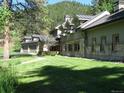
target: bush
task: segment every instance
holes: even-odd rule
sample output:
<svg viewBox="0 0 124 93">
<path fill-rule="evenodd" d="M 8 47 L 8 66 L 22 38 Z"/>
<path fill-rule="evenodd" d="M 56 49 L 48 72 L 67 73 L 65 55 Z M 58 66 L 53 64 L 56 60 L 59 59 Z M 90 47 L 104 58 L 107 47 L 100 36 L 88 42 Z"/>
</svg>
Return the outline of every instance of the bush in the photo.
<svg viewBox="0 0 124 93">
<path fill-rule="evenodd" d="M 44 56 L 48 55 L 53 56 L 57 55 L 57 51 L 47 51 L 49 52 L 44 52 L 43 51 L 42 56 Z"/>
<path fill-rule="evenodd" d="M 57 55 L 57 51 L 52 51 L 51 50 L 50 55 L 53 56 Z"/>
<path fill-rule="evenodd" d="M 15 87 L 17 84 L 17 80 L 15 76 L 15 74 L 11 68 L 9 67 L 1 67 L 0 65 L 0 93 L 14 93 L 15 91 Z"/>
</svg>

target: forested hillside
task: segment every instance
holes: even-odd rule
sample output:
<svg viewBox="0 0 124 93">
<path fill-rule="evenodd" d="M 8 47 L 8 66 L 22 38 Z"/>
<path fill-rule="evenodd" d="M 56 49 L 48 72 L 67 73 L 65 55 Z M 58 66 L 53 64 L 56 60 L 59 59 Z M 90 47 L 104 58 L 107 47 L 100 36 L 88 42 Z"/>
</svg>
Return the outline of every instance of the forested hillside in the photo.
<svg viewBox="0 0 124 93">
<path fill-rule="evenodd" d="M 75 2 L 65 1 L 55 4 L 51 5 L 48 5 L 49 15 L 49 16 L 53 21 L 53 23 L 51 27 L 53 27 L 62 22 L 63 22 L 64 18 L 65 15 L 69 15 L 82 14 L 91 14 L 92 13 L 91 10 L 91 6 L 87 5 L 83 5 L 79 3 Z"/>
</svg>

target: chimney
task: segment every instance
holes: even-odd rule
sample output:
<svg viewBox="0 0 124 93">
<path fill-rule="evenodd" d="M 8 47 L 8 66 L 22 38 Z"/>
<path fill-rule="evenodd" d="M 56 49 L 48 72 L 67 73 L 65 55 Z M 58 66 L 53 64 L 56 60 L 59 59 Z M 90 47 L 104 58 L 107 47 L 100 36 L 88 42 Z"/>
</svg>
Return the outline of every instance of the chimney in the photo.
<svg viewBox="0 0 124 93">
<path fill-rule="evenodd" d="M 120 9 L 124 9 L 124 0 L 114 0 L 114 11 L 119 11 Z"/>
</svg>

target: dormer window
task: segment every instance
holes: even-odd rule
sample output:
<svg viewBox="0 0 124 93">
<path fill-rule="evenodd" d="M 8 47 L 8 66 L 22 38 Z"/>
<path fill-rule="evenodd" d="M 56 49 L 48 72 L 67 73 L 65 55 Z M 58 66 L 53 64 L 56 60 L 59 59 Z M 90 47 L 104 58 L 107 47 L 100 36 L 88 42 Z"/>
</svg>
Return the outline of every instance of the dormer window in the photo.
<svg viewBox="0 0 124 93">
<path fill-rule="evenodd" d="M 33 41 L 38 41 L 40 39 L 37 38 L 33 38 Z"/>
<path fill-rule="evenodd" d="M 66 36 L 66 34 L 64 33 L 61 35 Z"/>
<path fill-rule="evenodd" d="M 26 39 L 25 42 L 30 42 L 31 40 L 30 39 Z"/>
<path fill-rule="evenodd" d="M 71 33 L 73 33 L 73 30 L 68 31 Z"/>
</svg>

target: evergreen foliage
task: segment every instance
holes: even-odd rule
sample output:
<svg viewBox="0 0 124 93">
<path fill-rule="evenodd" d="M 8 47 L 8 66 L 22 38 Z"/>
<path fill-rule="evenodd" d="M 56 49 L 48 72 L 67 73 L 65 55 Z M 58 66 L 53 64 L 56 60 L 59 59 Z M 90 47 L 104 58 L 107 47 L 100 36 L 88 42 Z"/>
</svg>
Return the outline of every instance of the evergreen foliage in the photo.
<svg viewBox="0 0 124 93">
<path fill-rule="evenodd" d="M 2 7 L 0 7 L 0 32 L 1 30 L 3 35 L 5 33 L 5 29 L 4 28 L 6 20 L 9 20 L 9 25 L 11 22 L 10 28 L 11 26 L 11 33 L 10 31 L 11 39 L 13 40 L 9 40 L 14 42 L 14 49 L 18 50 L 19 48 L 20 50 L 21 45 L 21 41 L 22 39 L 25 35 L 36 34 L 36 33 L 39 34 L 43 33 L 48 34 L 49 30 L 50 30 L 51 22 L 51 21 L 48 16 L 48 10 L 46 6 L 44 6 L 45 4 L 45 0 L 26 0 L 29 5 L 33 5 L 31 6 L 30 7 L 25 5 L 25 6 L 22 5 L 23 8 L 19 9 L 15 11 L 12 11 L 12 7 L 11 9 L 7 7 L 8 8 Z M 8 19 L 8 17 L 10 17 L 11 15 L 11 20 Z M 18 8 L 18 5 L 17 6 Z"/>
<path fill-rule="evenodd" d="M 48 5 L 49 15 L 49 16 L 53 21 L 53 23 L 51 27 L 52 27 L 52 28 L 61 23 L 64 21 L 64 17 L 65 15 L 69 15 L 84 14 L 91 14 L 91 6 L 89 5 L 83 5 L 79 3 L 72 1 L 73 2 L 68 1 L 64 1 L 56 4 L 50 5 Z"/>
<path fill-rule="evenodd" d="M 12 13 L 9 9 L 4 7 L 0 7 L 0 31 L 2 31 L 3 33 L 4 25 L 6 25 L 6 22 L 8 19 L 9 21 L 12 16 Z"/>
<path fill-rule="evenodd" d="M 93 7 L 92 10 L 93 8 L 93 13 L 98 13 L 103 11 L 107 11 L 112 12 L 114 11 L 114 0 L 92 0 Z"/>
<path fill-rule="evenodd" d="M 38 34 L 48 34 L 48 33 L 50 30 L 51 23 L 51 19 L 48 16 L 48 11 L 47 7 L 46 7 L 42 5 L 42 8 L 41 6 L 34 9 L 28 9 L 24 11 L 20 11 L 17 13 L 15 13 L 13 20 L 14 25 L 13 28 L 13 39 L 15 43 L 14 49 L 18 50 L 19 48 L 20 50 L 21 45 L 22 44 L 20 44 L 23 37 L 27 35 Z"/>
</svg>

